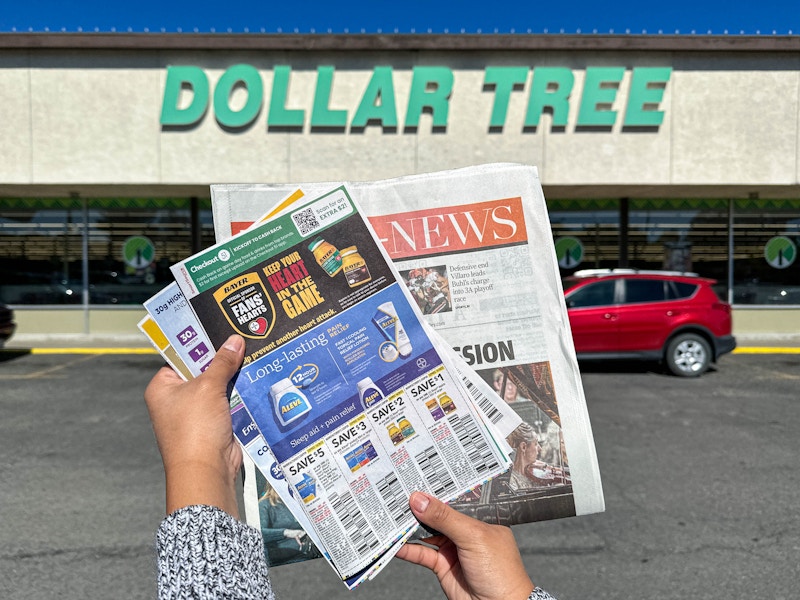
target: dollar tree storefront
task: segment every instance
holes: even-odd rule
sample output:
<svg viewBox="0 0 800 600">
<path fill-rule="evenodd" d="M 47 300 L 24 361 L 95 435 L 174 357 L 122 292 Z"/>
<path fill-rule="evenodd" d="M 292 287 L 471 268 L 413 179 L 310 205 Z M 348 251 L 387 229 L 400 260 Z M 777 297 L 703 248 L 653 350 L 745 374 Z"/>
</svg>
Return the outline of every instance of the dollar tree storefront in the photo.
<svg viewBox="0 0 800 600">
<path fill-rule="evenodd" d="M 21 334 L 132 334 L 142 313 L 140 303 L 170 281 L 169 265 L 214 242 L 208 184 L 231 182 L 292 182 L 378 179 L 489 162 L 518 162 L 538 166 L 547 199 L 554 239 L 564 275 L 580 268 L 617 267 L 689 270 L 718 279 L 720 294 L 733 302 L 736 334 L 779 334 L 800 331 L 800 261 L 795 260 L 800 236 L 800 37 L 771 36 L 366 35 L 8 34 L 0 35 L 0 155 L 0 300 L 15 307 Z"/>
</svg>

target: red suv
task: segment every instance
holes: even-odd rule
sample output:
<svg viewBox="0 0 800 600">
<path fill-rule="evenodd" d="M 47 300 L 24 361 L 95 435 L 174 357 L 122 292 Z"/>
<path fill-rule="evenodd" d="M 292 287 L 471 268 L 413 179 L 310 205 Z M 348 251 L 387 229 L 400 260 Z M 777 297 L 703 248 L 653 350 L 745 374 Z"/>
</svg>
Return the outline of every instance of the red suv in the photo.
<svg viewBox="0 0 800 600">
<path fill-rule="evenodd" d="M 720 300 L 712 288 L 716 280 L 699 277 L 695 274 L 661 271 L 642 271 L 627 269 L 600 269 L 579 271 L 563 280 L 564 291 L 578 360 L 633 358 L 664 361 L 671 372 L 684 377 L 699 376 L 723 354 L 731 351 L 737 346 L 732 331 L 731 306 Z"/>
</svg>

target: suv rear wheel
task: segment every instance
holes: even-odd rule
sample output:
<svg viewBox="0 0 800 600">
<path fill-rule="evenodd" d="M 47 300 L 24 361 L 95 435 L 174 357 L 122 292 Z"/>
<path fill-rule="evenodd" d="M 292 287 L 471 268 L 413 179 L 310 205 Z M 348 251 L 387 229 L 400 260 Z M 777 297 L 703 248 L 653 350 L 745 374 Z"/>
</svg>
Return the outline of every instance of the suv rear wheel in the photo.
<svg viewBox="0 0 800 600">
<path fill-rule="evenodd" d="M 668 344 L 665 359 L 669 369 L 674 375 L 685 377 L 697 377 L 704 373 L 711 364 L 711 349 L 707 340 L 698 334 L 692 333 L 685 333 L 677 336 Z"/>
</svg>

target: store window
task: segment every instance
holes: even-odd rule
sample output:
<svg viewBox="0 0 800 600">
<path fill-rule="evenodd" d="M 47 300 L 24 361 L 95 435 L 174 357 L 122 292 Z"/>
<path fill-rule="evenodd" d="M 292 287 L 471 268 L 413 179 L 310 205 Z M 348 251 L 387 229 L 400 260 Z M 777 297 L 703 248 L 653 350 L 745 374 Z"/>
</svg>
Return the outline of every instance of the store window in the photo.
<svg viewBox="0 0 800 600">
<path fill-rule="evenodd" d="M 696 272 L 700 275 L 717 279 L 723 289 L 727 286 L 728 258 L 728 201 L 723 199 L 679 200 L 661 199 L 631 199 L 628 204 L 627 268 Z M 620 266 L 620 200 L 573 200 L 554 202 L 550 212 L 554 237 L 573 236 L 582 242 L 584 253 L 583 259 L 573 270 L 592 268 L 615 268 Z"/>
<path fill-rule="evenodd" d="M 48 305 L 81 304 L 84 300 L 84 266 L 88 267 L 88 302 L 94 305 L 138 305 L 173 280 L 168 267 L 192 253 L 191 209 L 189 199 L 91 199 L 69 198 L 65 199 L 0 199 L 0 302 L 16 305 Z M 201 203 L 199 213 L 201 248 L 214 243 L 214 233 L 209 200 Z"/>
<path fill-rule="evenodd" d="M 797 252 L 800 245 L 800 200 L 749 199 L 734 201 L 734 229 L 733 233 L 734 251 L 733 271 L 734 275 L 733 300 L 735 304 L 778 305 L 800 305 L 800 263 L 797 259 Z"/>
<path fill-rule="evenodd" d="M 704 277 L 709 277 L 718 280 L 718 293 L 727 289 L 728 267 L 728 201 L 724 199 L 660 199 L 646 200 L 630 200 L 628 249 L 629 266 L 642 269 L 661 269 L 688 272 L 695 272 Z"/>
<path fill-rule="evenodd" d="M 173 280 L 168 266 L 192 254 L 191 207 L 189 199 L 7 199 L 0 199 L 0 302 L 15 305 L 80 305 L 84 299 L 84 265 L 88 266 L 88 302 L 93 305 L 138 305 Z M 800 243 L 800 200 L 737 200 L 715 199 L 631 199 L 628 204 L 628 266 L 632 268 L 690 271 L 718 280 L 717 293 L 739 305 L 800 306 L 800 261 L 796 257 Z M 620 200 L 613 199 L 547 201 L 554 238 L 568 238 L 581 247 L 567 268 L 562 268 L 562 276 L 586 268 L 614 268 L 620 266 Z M 199 201 L 200 248 L 215 243 L 209 199 Z M 729 264 L 729 243 L 734 250 Z M 734 274 L 729 291 L 729 270 Z M 732 207 L 733 231 L 729 226 Z"/>
<path fill-rule="evenodd" d="M 561 271 L 562 277 L 580 269 L 605 268 L 614 268 L 619 266 L 619 201 L 614 199 L 587 200 L 583 199 L 547 201 L 552 231 L 555 239 L 564 238 L 573 238 L 582 245 L 580 260 L 570 261 L 569 266 Z"/>
<path fill-rule="evenodd" d="M 796 258 L 800 243 L 800 200 L 656 199 L 631 199 L 628 203 L 627 268 L 686 271 L 717 280 L 716 291 L 722 299 L 732 298 L 734 305 L 800 306 L 800 261 Z M 581 259 L 562 269 L 562 275 L 589 268 L 614 268 L 620 266 L 620 200 L 557 200 L 548 202 L 554 239 L 570 237 L 580 244 L 582 252 L 575 252 Z"/>
</svg>

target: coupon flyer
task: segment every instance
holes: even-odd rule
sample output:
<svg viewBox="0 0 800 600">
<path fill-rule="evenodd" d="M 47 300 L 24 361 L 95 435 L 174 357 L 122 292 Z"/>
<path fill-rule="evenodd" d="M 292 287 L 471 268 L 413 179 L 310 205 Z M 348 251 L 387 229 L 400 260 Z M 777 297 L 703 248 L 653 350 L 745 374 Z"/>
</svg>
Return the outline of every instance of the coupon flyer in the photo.
<svg viewBox="0 0 800 600">
<path fill-rule="evenodd" d="M 415 303 L 343 185 L 172 267 L 175 278 L 216 348 L 234 331 L 246 338 L 245 362 L 234 384 L 342 579 L 366 568 L 418 527 L 406 501 L 413 490 L 423 490 L 449 501 L 506 470 L 510 460 L 476 413 L 446 348 L 438 346 Z"/>
</svg>

